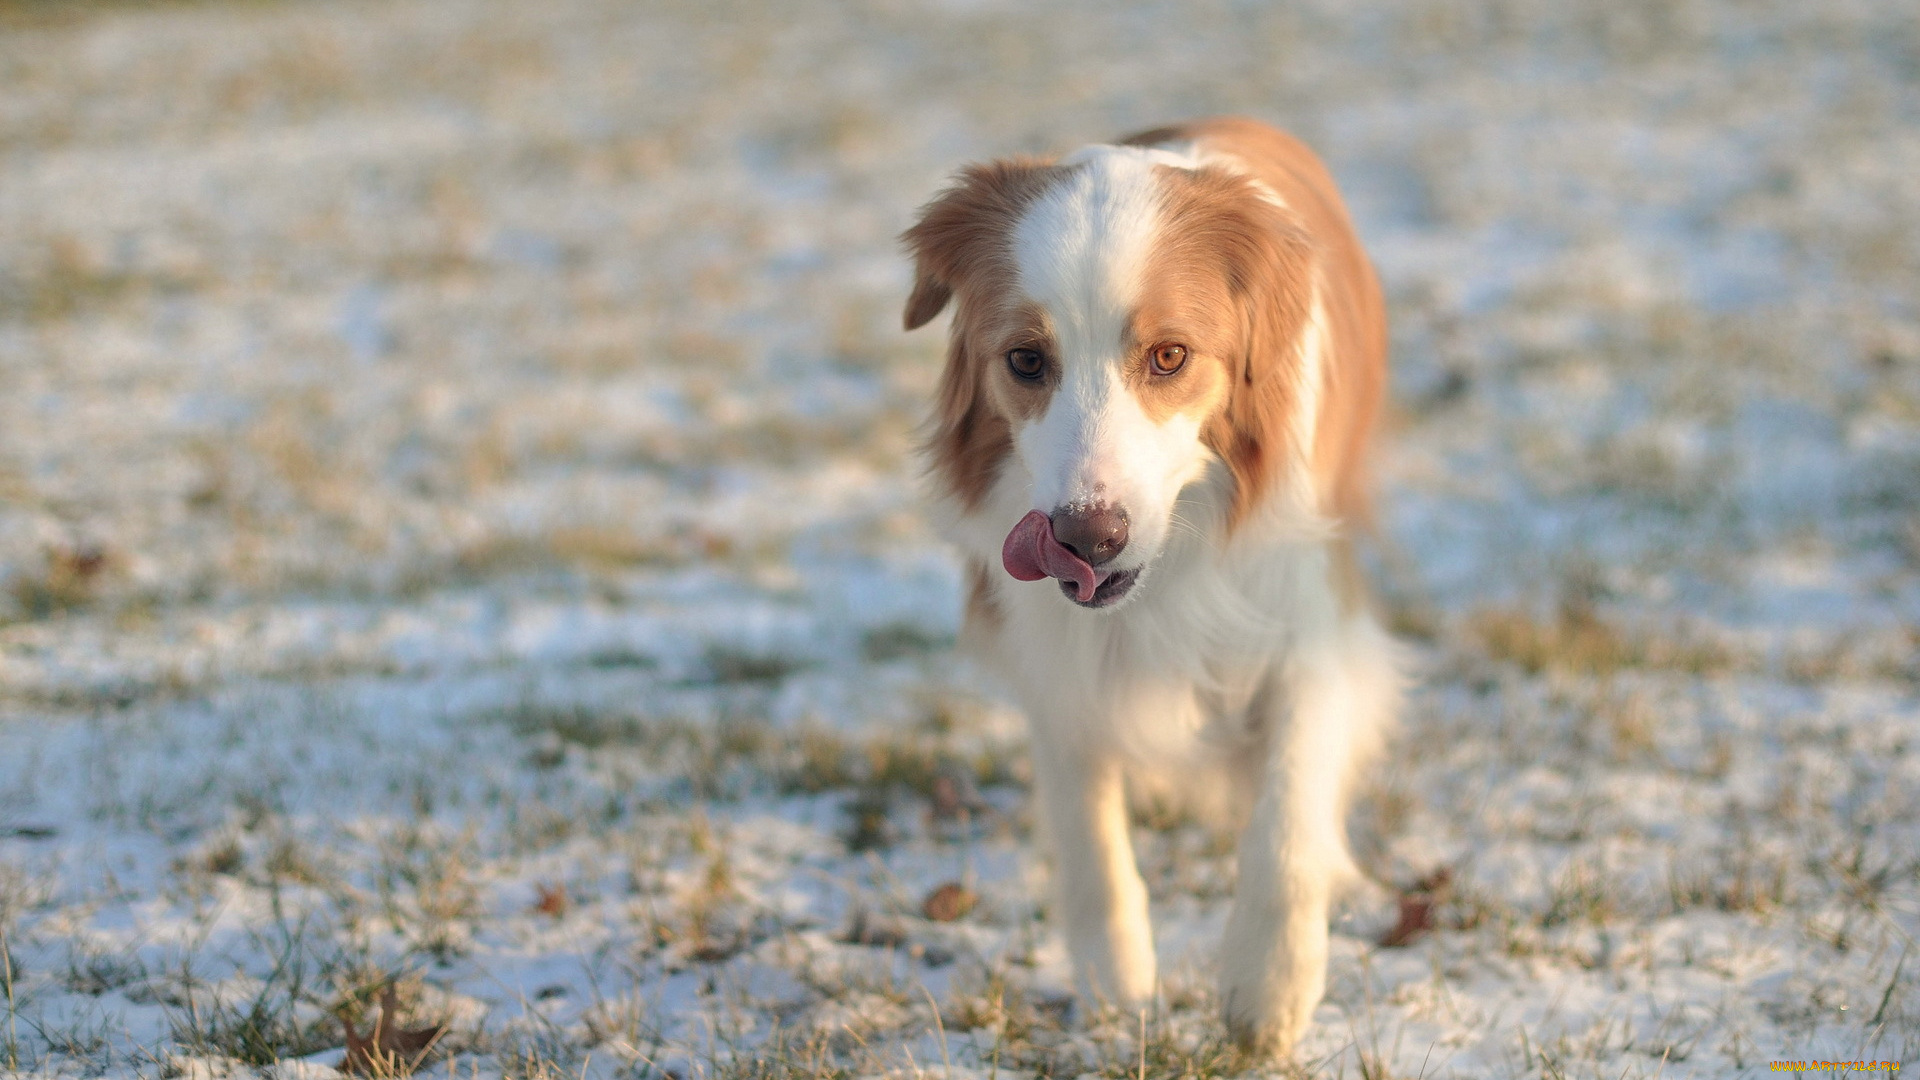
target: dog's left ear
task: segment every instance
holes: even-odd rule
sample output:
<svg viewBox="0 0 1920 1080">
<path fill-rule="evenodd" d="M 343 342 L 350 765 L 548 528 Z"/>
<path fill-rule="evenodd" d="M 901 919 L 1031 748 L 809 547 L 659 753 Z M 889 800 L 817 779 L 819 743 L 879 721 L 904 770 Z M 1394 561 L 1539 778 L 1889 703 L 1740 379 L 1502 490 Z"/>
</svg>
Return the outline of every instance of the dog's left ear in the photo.
<svg viewBox="0 0 1920 1080">
<path fill-rule="evenodd" d="M 1043 188 L 1055 166 L 1033 159 L 1009 159 L 963 168 L 950 187 L 922 208 L 918 222 L 901 236 L 915 260 L 915 283 L 904 310 L 904 325 L 908 331 L 922 326 L 941 312 L 968 275 L 1010 261 L 1009 236 L 1022 211 Z"/>
<path fill-rule="evenodd" d="M 1288 212 L 1236 174 L 1203 168 L 1188 179 L 1198 196 L 1181 203 L 1184 213 L 1166 226 L 1207 253 L 1207 258 L 1223 271 L 1239 311 L 1243 336 L 1240 355 L 1229 357 L 1234 383 L 1224 409 L 1203 428 L 1202 438 L 1230 468 L 1236 483 L 1229 519 L 1230 525 L 1242 521 L 1286 471 L 1297 454 L 1311 452 L 1299 443 L 1290 425 L 1295 416 L 1294 401 L 1305 391 L 1298 355 L 1313 288 L 1316 251 L 1311 238 Z"/>
</svg>

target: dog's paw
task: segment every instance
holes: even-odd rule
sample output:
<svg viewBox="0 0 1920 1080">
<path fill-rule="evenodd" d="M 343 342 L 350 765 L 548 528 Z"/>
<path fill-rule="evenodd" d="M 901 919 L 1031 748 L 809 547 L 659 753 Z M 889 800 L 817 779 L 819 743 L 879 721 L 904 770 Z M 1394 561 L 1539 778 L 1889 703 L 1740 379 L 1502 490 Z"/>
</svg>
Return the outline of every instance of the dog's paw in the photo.
<svg viewBox="0 0 1920 1080">
<path fill-rule="evenodd" d="M 1288 1055 L 1302 1032 L 1293 1031 L 1281 1032 L 1250 1017 L 1236 1014 L 1229 1004 L 1222 1018 L 1230 1040 L 1242 1054 L 1256 1058 L 1280 1058 Z"/>
<path fill-rule="evenodd" d="M 1223 1020 L 1230 1036 L 1243 1051 L 1263 1057 L 1282 1057 L 1289 1053 L 1311 1024 L 1312 1015 L 1325 992 L 1328 945 L 1327 929 L 1323 912 L 1318 918 L 1300 917 L 1279 919 L 1264 940 L 1240 941 L 1230 932 L 1227 940 L 1222 985 Z"/>
<path fill-rule="evenodd" d="M 1229 989 L 1225 1003 L 1223 1020 L 1229 1036 L 1243 1053 L 1256 1058 L 1279 1059 L 1289 1055 L 1309 1026 L 1320 996 L 1318 992 L 1296 993 L 1285 989 L 1272 1000 L 1242 1005 L 1243 992 Z"/>
</svg>

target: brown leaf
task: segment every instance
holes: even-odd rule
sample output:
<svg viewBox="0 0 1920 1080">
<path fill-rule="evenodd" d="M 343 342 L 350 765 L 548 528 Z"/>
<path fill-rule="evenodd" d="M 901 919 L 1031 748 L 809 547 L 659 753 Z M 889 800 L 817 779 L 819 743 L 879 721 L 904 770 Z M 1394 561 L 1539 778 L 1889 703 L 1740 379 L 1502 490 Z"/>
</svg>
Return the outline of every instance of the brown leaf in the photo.
<svg viewBox="0 0 1920 1080">
<path fill-rule="evenodd" d="M 1380 938 L 1378 945 L 1390 948 L 1404 947 L 1433 929 L 1436 925 L 1435 912 L 1439 900 L 1449 890 L 1451 883 L 1451 869 L 1443 866 L 1424 876 L 1399 896 L 1398 903 L 1398 918 L 1395 926 Z"/>
<path fill-rule="evenodd" d="M 930 793 L 931 812 L 936 819 L 947 820 L 958 818 L 968 810 L 964 794 L 955 778 L 944 773 L 933 777 Z"/>
<path fill-rule="evenodd" d="M 113 557 L 103 548 L 90 542 L 71 546 L 61 546 L 50 549 L 47 554 L 48 580 L 57 584 L 71 586 L 84 586 L 100 576 L 110 565 Z"/>
<path fill-rule="evenodd" d="M 570 899 L 564 887 L 559 884 L 542 884 L 536 886 L 537 898 L 533 907 L 534 911 L 557 919 L 566 914 L 570 907 Z"/>
<path fill-rule="evenodd" d="M 342 1072 L 384 1078 L 410 1076 L 449 1028 L 445 1023 L 415 1028 L 399 1027 L 397 997 L 394 984 L 390 982 L 382 989 L 378 1012 L 371 1033 L 363 1040 L 352 1022 L 343 1016 L 341 1020 L 345 1030 L 347 1047 L 346 1054 L 338 1068 Z"/>
<path fill-rule="evenodd" d="M 953 922 L 965 917 L 977 903 L 978 896 L 959 882 L 949 882 L 934 889 L 924 900 L 922 910 L 927 919 L 938 922 Z"/>
<path fill-rule="evenodd" d="M 1398 919 L 1395 926 L 1379 940 L 1380 946 L 1390 948 L 1404 947 L 1433 928 L 1433 902 L 1431 897 L 1425 894 L 1409 893 L 1399 897 Z"/>
</svg>

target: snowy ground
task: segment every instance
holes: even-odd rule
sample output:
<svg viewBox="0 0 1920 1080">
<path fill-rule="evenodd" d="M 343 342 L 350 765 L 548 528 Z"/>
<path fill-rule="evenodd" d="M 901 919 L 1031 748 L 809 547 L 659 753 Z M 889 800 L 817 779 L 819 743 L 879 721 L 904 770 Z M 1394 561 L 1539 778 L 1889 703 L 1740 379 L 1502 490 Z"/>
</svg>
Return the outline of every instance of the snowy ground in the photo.
<svg viewBox="0 0 1920 1080">
<path fill-rule="evenodd" d="M 897 331 L 907 272 L 892 238 L 957 162 L 1059 148 L 1192 114 L 1244 110 L 1287 125 L 1321 148 L 1346 186 L 1391 295 L 1396 402 L 1382 450 L 1381 596 L 1420 665 L 1401 746 L 1354 821 L 1373 872 L 1398 889 L 1446 867 L 1432 934 L 1383 949 L 1363 914 L 1338 927 L 1330 993 L 1294 1068 L 1317 1076 L 1750 1076 L 1777 1060 L 1920 1059 L 1920 224 L 1920 23 L 1902 0 L 1307 4 L 722 2 L 210 2 L 0 5 L 0 946 L 0 1068 L 88 1075 L 327 1074 L 390 982 L 408 1029 L 449 1025 L 421 1068 L 466 1076 L 1236 1075 L 1207 996 L 1232 863 L 1198 825 L 1143 811 L 1138 836 L 1169 976 L 1162 1009 L 1144 1020 L 1071 1009 L 1029 832 L 1020 720 L 952 656 L 956 571 L 915 515 L 911 439 L 939 359 L 940 335 Z M 928 894 L 951 881 L 979 894 L 959 919 L 927 918 Z"/>
</svg>

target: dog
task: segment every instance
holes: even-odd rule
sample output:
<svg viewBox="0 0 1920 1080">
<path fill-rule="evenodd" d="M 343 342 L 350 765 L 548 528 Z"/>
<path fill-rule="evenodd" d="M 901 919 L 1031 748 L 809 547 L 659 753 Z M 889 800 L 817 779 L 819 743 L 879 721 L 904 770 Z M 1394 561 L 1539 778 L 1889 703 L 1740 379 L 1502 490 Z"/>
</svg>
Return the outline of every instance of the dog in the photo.
<svg viewBox="0 0 1920 1080">
<path fill-rule="evenodd" d="M 950 342 L 925 445 L 936 527 L 964 556 L 967 589 L 962 644 L 1007 682 L 1030 720 L 1038 824 L 1052 847 L 1057 912 L 1082 994 L 1132 1009 L 1154 997 L 1157 977 L 1146 890 L 1130 844 L 1129 795 L 1151 790 L 1224 806 L 1239 826 L 1237 887 L 1221 950 L 1221 1007 L 1231 1036 L 1253 1053 L 1286 1055 L 1307 1027 L 1326 986 L 1330 903 L 1359 878 L 1343 823 L 1355 775 L 1379 750 L 1400 694 L 1393 644 L 1372 613 L 1353 545 L 1370 521 L 1365 460 L 1386 377 L 1386 325 L 1380 288 L 1328 171 L 1302 142 L 1250 118 L 1214 118 L 1143 133 L 1056 159 L 1006 159 L 964 168 L 901 237 L 916 267 L 903 321 L 913 331 L 954 303 Z"/>
</svg>

